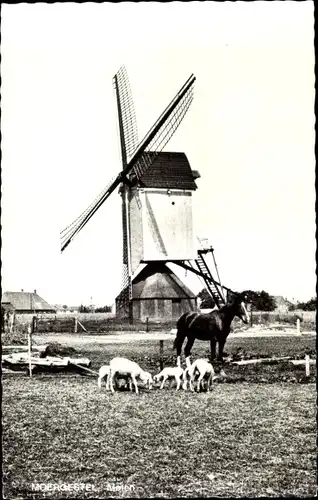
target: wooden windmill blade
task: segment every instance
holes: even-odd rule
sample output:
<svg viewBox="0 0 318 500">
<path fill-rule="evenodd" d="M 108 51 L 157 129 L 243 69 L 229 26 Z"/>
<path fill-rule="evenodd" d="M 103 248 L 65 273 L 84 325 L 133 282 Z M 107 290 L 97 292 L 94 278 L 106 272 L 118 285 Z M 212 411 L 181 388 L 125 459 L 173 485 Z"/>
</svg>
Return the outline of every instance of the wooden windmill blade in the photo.
<svg viewBox="0 0 318 500">
<path fill-rule="evenodd" d="M 121 152 L 123 169 L 125 169 L 127 165 L 138 145 L 138 135 L 136 118 L 133 100 L 126 68 L 123 65 L 116 74 L 113 79 L 114 86 L 116 94 L 119 128 L 121 148 Z M 129 249 L 129 225 L 128 202 L 128 195 L 129 189 L 127 185 L 123 183 L 122 188 L 122 223 L 123 227 L 122 268 L 122 276 L 120 302 L 117 307 L 129 307 L 129 303 L 132 297 L 132 290 L 131 267 Z"/>
<path fill-rule="evenodd" d="M 121 174 L 118 174 L 118 176 L 114 178 L 94 200 L 84 212 L 79 216 L 68 226 L 60 232 L 61 246 L 61 252 L 65 251 L 64 250 L 78 233 L 85 225 L 92 216 L 116 188 L 121 182 Z"/>
<path fill-rule="evenodd" d="M 136 117 L 129 80 L 125 66 L 122 66 L 113 79 L 113 82 L 116 94 L 120 136 L 121 143 L 122 159 L 124 169 L 129 159 L 131 158 L 138 145 L 138 134 Z"/>
<path fill-rule="evenodd" d="M 123 163 L 123 169 L 118 175 L 102 192 L 86 210 L 71 224 L 61 232 L 61 253 L 65 249 L 75 236 L 85 225 L 110 195 L 122 182 L 127 183 L 134 179 L 140 179 L 153 162 L 158 154 L 171 138 L 181 122 L 187 111 L 193 99 L 193 88 L 195 80 L 194 74 L 187 81 L 176 95 L 132 154 L 128 162 L 127 159 L 127 151 L 131 146 L 125 143 L 130 132 L 129 126 L 126 126 L 126 132 L 124 122 L 120 123 Z M 125 114 L 120 106 L 119 111 L 124 119 Z M 132 179 L 128 180 L 127 177 L 132 172 Z M 130 144 L 134 144 L 133 138 Z"/>
<path fill-rule="evenodd" d="M 193 73 L 161 115 L 140 144 L 131 161 L 133 162 L 133 171 L 136 178 L 140 179 L 156 159 L 156 157 L 162 150 L 172 137 L 180 124 L 189 108 L 193 98 L 193 93 L 195 78 Z M 141 155 L 138 155 L 138 149 L 143 149 L 144 144 L 144 149 Z"/>
</svg>

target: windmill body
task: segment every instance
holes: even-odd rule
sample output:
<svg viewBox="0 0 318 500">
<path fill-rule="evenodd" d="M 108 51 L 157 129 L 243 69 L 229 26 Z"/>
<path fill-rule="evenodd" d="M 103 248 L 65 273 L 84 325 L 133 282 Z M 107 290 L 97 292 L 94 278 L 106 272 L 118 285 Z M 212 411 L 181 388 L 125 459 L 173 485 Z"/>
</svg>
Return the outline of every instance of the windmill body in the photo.
<svg viewBox="0 0 318 500">
<path fill-rule="evenodd" d="M 132 279 L 131 296 L 131 308 L 129 303 L 127 283 L 123 285 L 123 289 L 116 300 L 116 310 L 118 315 L 123 317 L 130 316 L 134 319 L 144 321 L 148 318 L 153 320 L 176 319 L 183 312 L 196 309 L 196 297 L 165 264 L 167 262 L 192 260 L 196 258 L 196 254 L 193 230 L 192 203 L 192 194 L 197 188 L 195 180 L 200 174 L 192 171 L 185 153 L 167 152 L 160 152 L 151 167 L 142 177 L 136 186 L 129 190 L 128 202 L 125 201 L 125 189 L 121 190 L 123 202 L 123 223 L 124 245 L 128 245 L 125 253 L 127 257 L 124 265 L 130 262 Z"/>
<path fill-rule="evenodd" d="M 130 236 L 129 247 L 131 255 L 131 261 L 132 275 L 136 272 L 141 261 L 155 261 L 192 260 L 196 258 L 193 230 L 192 203 L 192 194 L 196 187 L 193 174 L 185 153 L 160 152 L 151 168 L 144 175 L 136 188 L 131 189 L 129 199 L 129 210 Z"/>
</svg>

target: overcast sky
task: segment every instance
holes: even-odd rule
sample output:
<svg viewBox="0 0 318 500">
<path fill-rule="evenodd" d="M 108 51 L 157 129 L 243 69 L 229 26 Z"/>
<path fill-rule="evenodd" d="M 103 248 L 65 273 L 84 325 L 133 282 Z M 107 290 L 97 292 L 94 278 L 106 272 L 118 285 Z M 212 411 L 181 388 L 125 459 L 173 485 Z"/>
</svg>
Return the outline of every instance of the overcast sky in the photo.
<svg viewBox="0 0 318 500">
<path fill-rule="evenodd" d="M 19 4 L 2 6 L 2 287 L 4 291 L 36 290 L 48 302 L 72 305 L 92 302 L 98 305 L 112 304 L 121 287 L 121 216 L 119 195 L 115 192 L 61 255 L 59 233 L 85 209 L 121 167 L 116 103 L 111 79 L 123 63 L 127 68 L 133 93 L 140 140 L 192 72 L 196 77 L 194 100 L 184 120 L 165 150 L 186 152 L 192 168 L 201 173 L 193 199 L 195 235 L 208 237 L 213 246 L 222 282 L 233 289 L 265 290 L 274 295 L 306 300 L 314 296 L 316 283 L 315 269 L 314 112 L 314 2 L 258 2 L 91 3 Z M 202 287 L 197 278 L 185 279 L 197 293 Z"/>
</svg>

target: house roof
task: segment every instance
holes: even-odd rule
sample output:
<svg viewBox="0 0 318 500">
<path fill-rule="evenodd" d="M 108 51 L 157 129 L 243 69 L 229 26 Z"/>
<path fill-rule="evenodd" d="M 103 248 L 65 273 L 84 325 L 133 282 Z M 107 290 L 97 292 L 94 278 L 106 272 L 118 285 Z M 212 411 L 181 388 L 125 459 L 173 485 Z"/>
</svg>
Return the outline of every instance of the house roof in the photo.
<svg viewBox="0 0 318 500">
<path fill-rule="evenodd" d="M 34 293 L 24 292 L 4 292 L 2 296 L 1 302 L 4 303 L 10 302 L 13 306 L 15 310 L 23 310 L 28 311 L 32 310 L 39 311 L 50 311 L 55 312 L 55 309 L 43 299 L 35 292 Z"/>
<path fill-rule="evenodd" d="M 151 263 L 144 268 L 133 281 L 132 286 L 132 295 L 133 299 L 160 298 L 172 299 L 175 298 L 196 298 L 196 296 L 167 266 L 163 263 Z"/>
<path fill-rule="evenodd" d="M 288 306 L 292 304 L 289 300 L 286 299 L 282 296 L 274 296 L 275 301 L 276 303 L 276 307 L 283 306 Z"/>
<path fill-rule="evenodd" d="M 189 162 L 185 153 L 179 152 L 160 152 L 149 169 L 144 173 L 138 184 L 140 187 L 151 188 L 182 189 L 197 190 L 195 179 L 200 176 L 197 171 L 192 171 Z"/>
</svg>

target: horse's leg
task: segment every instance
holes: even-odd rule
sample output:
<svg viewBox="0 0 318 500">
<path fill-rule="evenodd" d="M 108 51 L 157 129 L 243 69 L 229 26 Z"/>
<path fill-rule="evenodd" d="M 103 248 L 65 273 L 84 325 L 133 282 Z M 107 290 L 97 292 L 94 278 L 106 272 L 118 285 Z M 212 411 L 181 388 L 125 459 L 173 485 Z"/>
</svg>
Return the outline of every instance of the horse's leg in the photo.
<svg viewBox="0 0 318 500">
<path fill-rule="evenodd" d="M 211 339 L 210 344 L 210 351 L 211 363 L 216 357 L 216 339 Z"/>
<path fill-rule="evenodd" d="M 186 336 L 184 322 L 185 324 L 185 319 L 187 315 L 188 314 L 183 314 L 179 319 L 177 323 L 177 334 L 173 344 L 173 348 L 178 350 L 177 351 L 177 366 L 181 368 L 181 354 L 182 346 Z"/>
<path fill-rule="evenodd" d="M 218 361 L 222 362 L 221 363 L 220 375 L 226 377 L 226 372 L 225 374 L 223 367 L 222 369 L 223 363 L 223 351 L 226 340 L 226 338 L 219 340 L 219 346 Z"/>
<path fill-rule="evenodd" d="M 219 339 L 218 344 L 219 344 L 218 353 L 218 360 L 223 363 L 223 351 L 226 340 L 226 338 Z"/>
<path fill-rule="evenodd" d="M 190 357 L 191 355 L 191 350 L 193 346 L 195 338 L 193 337 L 189 337 L 188 335 L 187 342 L 184 352 L 185 354 L 186 361 L 186 365 L 189 369 L 191 365 Z"/>
</svg>

